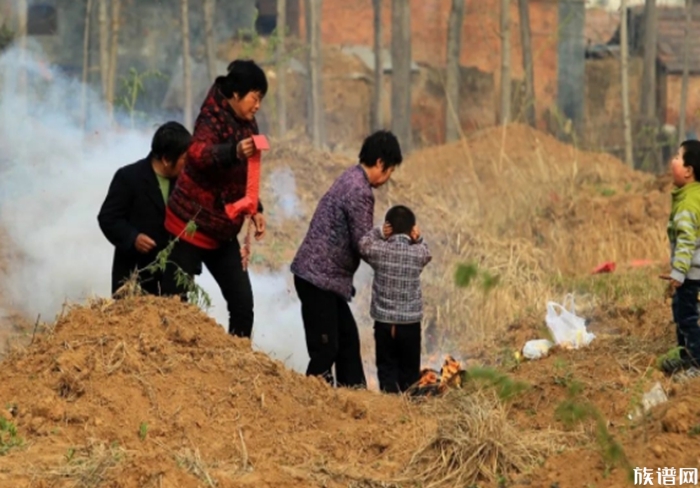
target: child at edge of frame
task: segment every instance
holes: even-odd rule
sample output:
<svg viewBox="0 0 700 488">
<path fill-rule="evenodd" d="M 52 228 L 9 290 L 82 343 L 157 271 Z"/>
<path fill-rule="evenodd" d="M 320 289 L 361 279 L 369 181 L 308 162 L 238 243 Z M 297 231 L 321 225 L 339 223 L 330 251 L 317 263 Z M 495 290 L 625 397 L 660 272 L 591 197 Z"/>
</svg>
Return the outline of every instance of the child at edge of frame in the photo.
<svg viewBox="0 0 700 488">
<path fill-rule="evenodd" d="M 374 269 L 370 315 L 375 322 L 374 329 L 377 374 L 381 392 L 388 393 L 404 393 L 420 379 L 421 323 L 423 316 L 423 308 L 420 278 L 423 269 L 432 259 L 428 246 L 423 240 L 413 212 L 407 206 L 397 205 L 388 210 L 383 227 L 375 227 L 360 240 L 359 247 L 361 256 Z"/>
<path fill-rule="evenodd" d="M 681 372 L 684 377 L 700 377 L 700 333 L 698 300 L 700 292 L 700 190 L 700 140 L 685 140 L 680 146 L 677 153 L 670 164 L 674 185 L 672 192 L 672 207 L 667 225 L 667 230 L 671 251 L 671 273 L 660 277 L 669 282 L 669 292 L 672 296 L 672 313 L 676 328 L 676 335 L 680 353 L 678 357 L 670 357 L 662 361 L 661 368 L 666 375 L 674 375 Z"/>
</svg>

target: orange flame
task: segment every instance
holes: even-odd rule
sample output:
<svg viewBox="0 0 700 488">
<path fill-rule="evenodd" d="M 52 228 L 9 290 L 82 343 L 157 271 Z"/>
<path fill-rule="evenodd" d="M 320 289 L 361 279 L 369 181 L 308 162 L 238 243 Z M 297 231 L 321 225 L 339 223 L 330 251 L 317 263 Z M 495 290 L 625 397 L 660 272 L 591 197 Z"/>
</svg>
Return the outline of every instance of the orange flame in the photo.
<svg viewBox="0 0 700 488">
<path fill-rule="evenodd" d="M 442 394 L 449 388 L 461 388 L 461 374 L 462 370 L 460 362 L 455 359 L 451 355 L 447 355 L 439 372 L 430 368 L 425 368 L 421 370 L 419 382 L 416 385 L 416 389 L 419 394 L 430 396 L 434 393 L 437 394 Z"/>
</svg>

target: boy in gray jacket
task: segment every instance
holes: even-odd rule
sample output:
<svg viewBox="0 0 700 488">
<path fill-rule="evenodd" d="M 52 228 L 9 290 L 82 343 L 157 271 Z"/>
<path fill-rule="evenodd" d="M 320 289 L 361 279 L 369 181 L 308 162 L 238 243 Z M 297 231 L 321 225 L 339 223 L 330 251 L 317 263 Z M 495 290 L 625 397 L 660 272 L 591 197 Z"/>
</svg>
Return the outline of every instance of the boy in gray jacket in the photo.
<svg viewBox="0 0 700 488">
<path fill-rule="evenodd" d="M 383 229 L 375 228 L 360 240 L 360 254 L 375 271 L 370 313 L 375 322 L 374 329 L 377 373 L 381 391 L 391 393 L 405 392 L 420 378 L 421 322 L 423 315 L 423 308 L 420 276 L 423 269 L 432 259 L 428 247 L 423 241 L 413 212 L 405 206 L 394 206 L 387 212 Z"/>
</svg>

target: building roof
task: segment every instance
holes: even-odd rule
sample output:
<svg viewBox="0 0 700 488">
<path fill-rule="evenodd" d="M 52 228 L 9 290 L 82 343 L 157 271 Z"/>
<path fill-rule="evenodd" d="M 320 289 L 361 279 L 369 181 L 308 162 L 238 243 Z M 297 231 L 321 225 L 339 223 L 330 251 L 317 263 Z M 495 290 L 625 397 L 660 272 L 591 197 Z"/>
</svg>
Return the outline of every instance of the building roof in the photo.
<svg viewBox="0 0 700 488">
<path fill-rule="evenodd" d="M 683 50 L 685 34 L 685 9 L 676 7 L 658 7 L 657 43 L 659 60 L 664 64 L 669 73 L 681 73 L 683 69 L 683 63 L 684 55 Z M 700 5 L 693 5 L 692 10 L 692 17 L 689 42 L 689 71 L 693 73 L 700 73 L 700 35 Z M 640 13 L 643 17 L 643 7 Z"/>
<path fill-rule="evenodd" d="M 657 10 L 657 57 L 669 73 L 677 74 L 683 72 L 683 53 L 685 14 L 685 8 L 664 6 L 658 5 Z M 644 38 L 644 5 L 629 8 L 629 35 L 630 53 L 643 53 Z M 692 11 L 692 19 L 690 31 L 689 60 L 689 73 L 700 74 L 700 37 L 697 33 L 700 29 L 700 4 L 694 4 Z M 588 48 L 591 53 L 599 56 L 608 55 L 618 55 L 619 49 L 605 49 L 601 46 L 596 46 L 596 50 Z M 607 42 L 607 46 L 619 46 L 619 24 L 611 39 Z"/>
<path fill-rule="evenodd" d="M 596 45 L 607 44 L 614 36 L 619 25 L 620 19 L 620 15 L 616 12 L 612 12 L 602 8 L 587 8 L 585 15 L 585 21 L 584 34 L 587 45 Z"/>
</svg>

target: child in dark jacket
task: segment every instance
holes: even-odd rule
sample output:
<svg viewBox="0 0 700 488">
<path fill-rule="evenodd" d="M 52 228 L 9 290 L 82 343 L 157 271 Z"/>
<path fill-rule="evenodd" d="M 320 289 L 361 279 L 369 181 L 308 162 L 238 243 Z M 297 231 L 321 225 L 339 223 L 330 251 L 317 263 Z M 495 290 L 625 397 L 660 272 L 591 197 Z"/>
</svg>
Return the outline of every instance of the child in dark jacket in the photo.
<svg viewBox="0 0 700 488">
<path fill-rule="evenodd" d="M 420 276 L 423 269 L 432 259 L 428 247 L 423 241 L 413 212 L 405 206 L 394 206 L 387 212 L 383 229 L 374 228 L 360 240 L 360 253 L 375 271 L 370 313 L 375 322 L 374 331 L 376 351 L 376 362 L 379 384 L 382 391 L 390 393 L 404 392 L 420 378 L 421 322 L 423 315 L 423 308 Z"/>
</svg>

